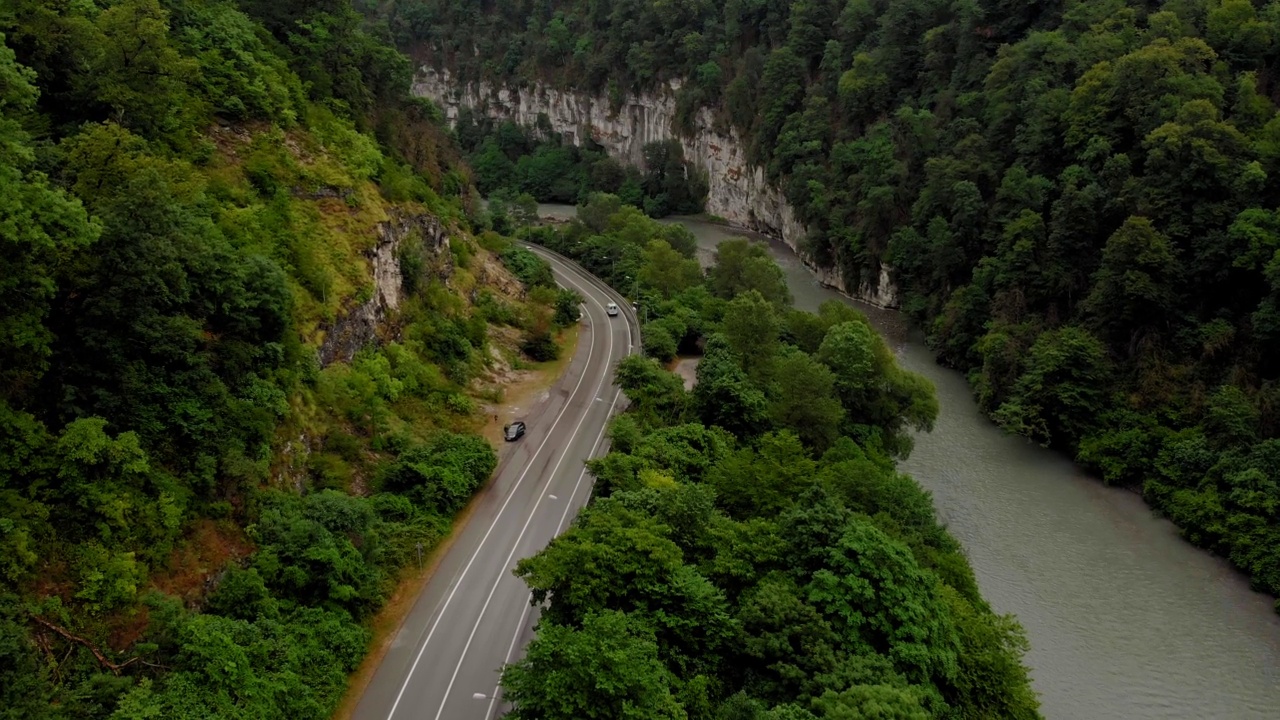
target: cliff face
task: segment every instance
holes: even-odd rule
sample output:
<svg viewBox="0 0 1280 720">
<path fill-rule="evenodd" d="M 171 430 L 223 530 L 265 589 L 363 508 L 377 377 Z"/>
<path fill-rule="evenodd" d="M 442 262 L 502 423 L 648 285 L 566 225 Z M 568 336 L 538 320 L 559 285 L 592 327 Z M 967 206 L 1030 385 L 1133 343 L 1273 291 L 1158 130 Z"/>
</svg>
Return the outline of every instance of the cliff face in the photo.
<svg viewBox="0 0 1280 720">
<path fill-rule="evenodd" d="M 426 214 L 393 217 L 377 226 L 378 239 L 376 245 L 365 253 L 370 263 L 373 285 L 371 295 L 335 321 L 327 330 L 319 351 L 319 358 L 322 366 L 335 362 L 349 362 L 359 350 L 367 344 L 379 342 L 388 329 L 387 319 L 400 305 L 404 277 L 401 261 L 402 248 L 421 253 L 423 262 L 417 265 L 425 270 L 447 276 L 450 270 L 449 241 L 447 233 L 437 218 Z"/>
<path fill-rule="evenodd" d="M 413 87 L 414 94 L 431 99 L 442 107 L 450 124 L 456 121 L 459 109 L 465 107 L 524 125 L 534 125 L 544 113 L 554 131 L 576 145 L 590 138 L 617 159 L 635 165 L 642 165 L 644 144 L 677 138 L 687 159 L 707 175 L 709 190 L 706 210 L 736 226 L 782 240 L 800 255 L 822 283 L 859 299 L 881 307 L 898 307 L 897 293 L 884 267 L 873 282 L 847 282 L 837 270 L 816 267 L 798 250 L 806 231 L 779 190 L 765 180 L 763 168 L 747 164 L 744 145 L 734 131 L 725 134 L 714 131 L 710 111 L 701 110 L 696 130 L 690 137 L 674 133 L 676 83 L 667 91 L 630 97 L 615 115 L 606 96 L 569 93 L 538 84 L 521 92 L 484 83 L 460 86 L 453 82 L 448 71 L 421 68 Z"/>
</svg>

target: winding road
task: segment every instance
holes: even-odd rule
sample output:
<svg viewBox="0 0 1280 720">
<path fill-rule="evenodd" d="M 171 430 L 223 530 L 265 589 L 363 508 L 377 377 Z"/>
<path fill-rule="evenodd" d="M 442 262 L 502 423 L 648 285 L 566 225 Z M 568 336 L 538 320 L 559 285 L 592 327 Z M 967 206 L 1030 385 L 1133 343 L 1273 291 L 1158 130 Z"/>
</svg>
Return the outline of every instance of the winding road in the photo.
<svg viewBox="0 0 1280 720">
<path fill-rule="evenodd" d="M 501 666 L 518 658 L 531 637 L 538 609 L 531 607 L 529 589 L 511 572 L 519 560 L 537 553 L 559 534 L 587 501 L 591 486 L 583 462 L 604 452 L 608 420 L 626 401 L 612 383 L 615 363 L 639 348 L 638 326 L 629 304 L 601 281 L 569 261 L 540 247 L 528 247 L 551 263 L 557 282 L 583 295 L 584 311 L 579 346 L 564 375 L 538 405 L 520 418 L 529 424 L 525 437 L 504 447 L 495 476 L 475 501 L 474 513 L 446 552 L 395 638 L 354 712 L 356 720 L 486 720 L 505 712 L 498 685 Z M 617 302 L 623 313 L 611 318 L 605 313 L 608 302 Z"/>
</svg>

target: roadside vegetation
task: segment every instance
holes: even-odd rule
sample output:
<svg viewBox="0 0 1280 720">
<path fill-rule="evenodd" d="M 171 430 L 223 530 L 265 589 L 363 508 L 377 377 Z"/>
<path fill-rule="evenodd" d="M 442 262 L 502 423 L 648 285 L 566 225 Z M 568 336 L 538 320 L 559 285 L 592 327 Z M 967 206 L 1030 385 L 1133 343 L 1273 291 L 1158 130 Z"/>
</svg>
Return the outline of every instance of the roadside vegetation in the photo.
<svg viewBox="0 0 1280 720">
<path fill-rule="evenodd" d="M 938 411 L 929 381 L 901 369 L 865 317 L 845 304 L 830 301 L 816 315 L 792 309 L 781 271 L 762 248 L 744 240 L 722 243 L 715 264 L 704 276 L 683 228 L 659 225 L 611 195 L 595 195 L 567 227 L 527 229 L 523 236 L 576 259 L 643 303 L 645 351 L 663 359 L 678 347 L 703 354 L 693 391 L 652 357 L 632 356 L 620 363 L 616 379 L 631 405 L 610 427 L 611 452 L 587 464 L 595 479 L 592 503 L 565 534 L 516 568 L 545 609 L 525 659 L 506 669 L 502 682 L 517 718 L 545 720 L 592 718 L 786 719 L 841 718 L 1036 718 L 1039 707 L 1021 660 L 1026 642 L 1014 618 L 996 615 L 982 598 L 960 546 L 937 522 L 929 494 L 894 465 L 910 452 L 910 432 L 930 429 Z"/>
<path fill-rule="evenodd" d="M 742 2 L 632 3 L 610 13 L 594 2 L 500 3 L 478 15 L 456 0 L 397 1 L 386 18 L 396 40 L 451 68 L 456 78 L 519 87 L 531 82 L 608 95 L 619 108 L 630 95 L 679 80 L 677 130 L 689 132 L 707 107 L 719 131 L 736 130 L 749 156 L 784 193 L 809 232 L 803 249 L 820 265 L 839 270 L 850 286 L 878 281 L 882 265 L 891 265 L 904 309 L 923 326 L 941 362 L 968 374 L 981 408 L 1005 428 L 1068 453 L 1110 483 L 1139 489 L 1150 504 L 1175 522 L 1188 540 L 1231 559 L 1260 590 L 1280 595 L 1280 348 L 1280 152 L 1278 3 L 1261 0 L 1096 0 L 1062 3 L 947 2 L 940 0 L 799 0 L 777 3 Z"/>
<path fill-rule="evenodd" d="M 315 718 L 328 716 L 368 647 L 368 620 L 395 586 L 402 567 L 431 550 L 496 464 L 494 449 L 476 434 L 479 404 L 501 396 L 488 377 L 495 362 L 518 363 L 520 345 L 567 321 L 556 291 L 491 239 L 476 243 L 469 231 L 476 206 L 468 175 L 435 107 L 407 96 L 410 63 L 372 31 L 346 0 L 316 3 L 214 0 L 115 0 L 108 3 L 14 0 L 0 9 L 0 645 L 0 716 L 16 718 Z M 398 296 L 366 342 L 323 358 L 319 348 L 379 294 Z M 381 233 L 393 233 L 399 286 L 370 273 Z"/>
</svg>

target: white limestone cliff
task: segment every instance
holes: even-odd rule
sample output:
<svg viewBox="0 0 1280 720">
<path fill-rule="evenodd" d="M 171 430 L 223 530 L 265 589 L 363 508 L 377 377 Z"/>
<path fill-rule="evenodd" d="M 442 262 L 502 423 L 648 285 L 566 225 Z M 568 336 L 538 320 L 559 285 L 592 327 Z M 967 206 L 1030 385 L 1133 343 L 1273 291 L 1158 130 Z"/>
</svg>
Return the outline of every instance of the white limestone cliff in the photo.
<svg viewBox="0 0 1280 720">
<path fill-rule="evenodd" d="M 863 301 L 882 307 L 898 307 L 897 293 L 886 267 L 882 269 L 875 285 L 863 281 L 850 288 L 837 270 L 815 266 L 799 249 L 806 232 L 780 190 L 766 180 L 763 168 L 747 163 L 744 145 L 732 129 L 727 134 L 715 131 L 709 110 L 701 110 L 694 134 L 687 136 L 674 132 L 676 82 L 665 92 L 629 97 L 615 114 L 605 96 L 565 92 L 539 84 L 519 91 L 484 83 L 461 85 L 453 81 L 449 72 L 423 67 L 415 78 L 413 94 L 431 99 L 442 108 L 449 123 L 455 122 L 462 107 L 528 126 L 536 125 L 541 114 L 546 116 L 553 130 L 575 145 L 591 139 L 619 161 L 642 166 L 644 144 L 676 138 L 682 145 L 686 159 L 706 175 L 708 182 L 707 213 L 723 218 L 731 225 L 782 240 L 802 258 L 821 283 Z"/>
<path fill-rule="evenodd" d="M 401 303 L 403 272 L 400 255 L 402 244 L 412 238 L 418 241 L 423 260 L 421 272 L 447 279 L 452 272 L 447 231 L 435 216 L 427 214 L 402 215 L 396 212 L 391 219 L 376 226 L 377 241 L 373 248 L 364 253 L 370 265 L 372 285 L 367 299 L 350 308 L 327 327 L 317 354 L 322 367 L 334 362 L 350 362 L 358 351 L 367 344 L 381 342 L 384 335 L 395 330 L 388 325 L 388 320 Z"/>
</svg>

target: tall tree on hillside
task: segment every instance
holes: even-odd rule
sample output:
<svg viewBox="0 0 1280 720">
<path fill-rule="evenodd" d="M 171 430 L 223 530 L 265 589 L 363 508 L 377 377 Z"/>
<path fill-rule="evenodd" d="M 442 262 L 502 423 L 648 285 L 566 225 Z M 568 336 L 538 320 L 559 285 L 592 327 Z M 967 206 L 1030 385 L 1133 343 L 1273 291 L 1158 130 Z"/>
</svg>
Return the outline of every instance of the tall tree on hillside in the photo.
<svg viewBox="0 0 1280 720">
<path fill-rule="evenodd" d="M 1143 331 L 1164 331 L 1176 311 L 1176 299 L 1177 265 L 1173 249 L 1168 239 L 1156 230 L 1148 218 L 1132 217 L 1108 239 L 1103 252 L 1102 265 L 1096 275 L 1093 289 L 1084 301 L 1083 310 L 1095 323 L 1104 338 L 1131 355 L 1135 353 Z"/>
</svg>

